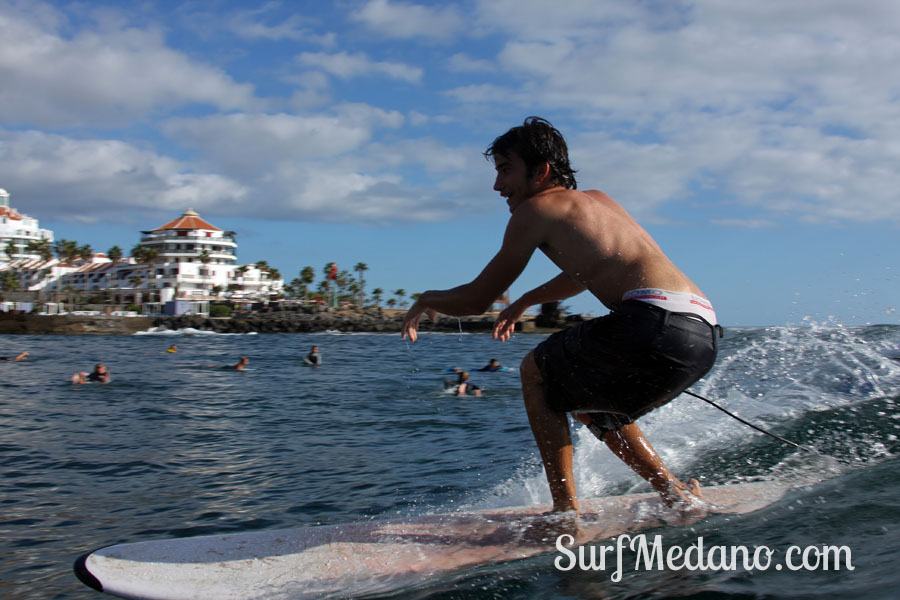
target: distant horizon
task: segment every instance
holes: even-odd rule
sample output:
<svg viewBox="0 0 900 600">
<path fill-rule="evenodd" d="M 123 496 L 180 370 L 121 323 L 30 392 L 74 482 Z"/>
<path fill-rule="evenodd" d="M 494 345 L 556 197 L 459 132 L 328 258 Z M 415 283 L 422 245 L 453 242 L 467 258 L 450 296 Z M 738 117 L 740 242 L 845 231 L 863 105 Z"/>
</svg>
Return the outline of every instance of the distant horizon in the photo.
<svg viewBox="0 0 900 600">
<path fill-rule="evenodd" d="M 499 248 L 509 213 L 493 187 L 493 167 L 481 154 L 494 138 L 532 114 L 547 118 L 565 134 L 580 189 L 602 189 L 626 208 L 710 299 L 722 324 L 899 323 L 900 189 L 900 100 L 889 74 L 900 61 L 900 5 L 890 0 L 872 0 L 863 7 L 806 0 L 788 3 L 637 3 L 626 0 L 579 4 L 564 11 L 536 0 L 470 0 L 430 3 L 396 0 L 350 0 L 344 3 L 171 2 L 138 4 L 0 0 L 0 78 L 0 186 L 11 194 L 10 204 L 62 238 L 89 244 L 101 253 L 116 244 L 127 253 L 142 223 L 163 223 L 191 208 L 221 229 L 235 232 L 246 265 L 265 260 L 289 282 L 307 265 L 318 271 L 331 261 L 344 271 L 363 261 L 379 288 L 417 293 L 471 282 Z M 514 298 L 556 275 L 555 266 L 538 252 L 511 292 Z M 605 314 L 599 302 L 585 294 L 566 301 L 577 314 Z"/>
</svg>

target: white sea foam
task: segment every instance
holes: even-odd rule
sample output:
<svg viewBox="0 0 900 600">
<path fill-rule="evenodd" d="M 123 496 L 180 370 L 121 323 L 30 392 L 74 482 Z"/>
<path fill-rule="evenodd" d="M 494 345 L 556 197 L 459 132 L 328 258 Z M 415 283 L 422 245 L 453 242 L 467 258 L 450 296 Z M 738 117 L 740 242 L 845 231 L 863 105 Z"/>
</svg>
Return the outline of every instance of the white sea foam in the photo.
<svg viewBox="0 0 900 600">
<path fill-rule="evenodd" d="M 187 328 L 172 330 L 161 327 L 154 327 L 142 332 L 137 332 L 133 335 L 175 336 L 231 336 L 258 335 L 258 332 L 238 333 L 222 333 L 192 328 Z"/>
<path fill-rule="evenodd" d="M 897 343 L 889 336 L 881 340 L 870 330 L 833 326 L 748 328 L 730 330 L 725 339 L 715 369 L 690 389 L 767 430 L 786 423 L 800 423 L 823 411 L 853 411 L 856 404 L 895 396 L 900 378 L 900 362 L 892 359 Z M 762 435 L 699 399 L 684 395 L 643 417 L 639 424 L 669 469 L 680 478 L 692 477 L 691 466 L 712 459 L 724 450 L 759 444 Z M 835 436 L 847 439 L 844 460 L 800 451 L 791 451 L 757 477 L 737 476 L 740 481 L 758 478 L 783 479 L 797 484 L 845 473 L 848 462 L 891 458 L 891 450 L 846 419 L 847 430 L 836 431 L 822 442 L 834 442 Z M 574 471 L 579 497 L 584 498 L 647 491 L 651 489 L 584 427 L 573 421 Z M 543 470 L 534 449 L 514 476 L 494 486 L 481 496 L 468 500 L 471 509 L 551 503 Z M 724 475 L 720 481 L 700 481 L 705 485 L 732 483 L 734 475 Z M 815 439 L 805 444 L 816 446 Z"/>
</svg>

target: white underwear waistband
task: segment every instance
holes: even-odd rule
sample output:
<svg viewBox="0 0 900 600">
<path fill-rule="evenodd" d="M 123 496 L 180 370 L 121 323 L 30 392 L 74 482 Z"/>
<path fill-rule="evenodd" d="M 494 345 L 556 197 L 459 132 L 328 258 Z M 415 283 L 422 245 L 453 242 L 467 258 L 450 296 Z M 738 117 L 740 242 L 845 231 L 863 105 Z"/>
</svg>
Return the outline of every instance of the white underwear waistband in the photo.
<svg viewBox="0 0 900 600">
<path fill-rule="evenodd" d="M 687 292 L 674 292 L 653 288 L 643 288 L 629 291 L 623 296 L 623 300 L 637 300 L 651 304 L 672 312 L 694 314 L 704 319 L 712 325 L 717 325 L 716 314 L 710 302 L 703 297 Z"/>
</svg>

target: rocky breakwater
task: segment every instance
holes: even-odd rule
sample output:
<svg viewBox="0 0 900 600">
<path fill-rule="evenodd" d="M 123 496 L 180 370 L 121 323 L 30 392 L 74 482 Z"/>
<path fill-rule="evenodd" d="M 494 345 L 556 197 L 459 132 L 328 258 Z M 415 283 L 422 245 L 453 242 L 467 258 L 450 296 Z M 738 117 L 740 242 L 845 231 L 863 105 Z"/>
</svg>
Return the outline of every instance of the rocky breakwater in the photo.
<svg viewBox="0 0 900 600">
<path fill-rule="evenodd" d="M 300 307 L 289 309 L 272 308 L 250 313 L 237 313 L 228 318 L 213 318 L 194 315 L 154 318 L 153 326 L 173 330 L 190 328 L 221 333 L 301 333 L 330 331 L 355 332 L 399 333 L 405 312 L 401 310 L 370 309 L 362 310 L 337 310 L 321 307 Z M 461 318 L 441 316 L 434 323 L 425 317 L 421 318 L 419 330 L 423 332 L 491 332 L 495 316 L 485 315 Z M 517 324 L 517 330 L 525 331 L 529 330 L 529 322 Z"/>
<path fill-rule="evenodd" d="M 138 317 L 59 315 L 40 315 L 21 313 L 0 313 L 0 334 L 45 334 L 78 335 L 89 334 L 102 335 L 131 334 L 148 330 L 153 324 L 153 319 L 149 317 Z"/>
</svg>

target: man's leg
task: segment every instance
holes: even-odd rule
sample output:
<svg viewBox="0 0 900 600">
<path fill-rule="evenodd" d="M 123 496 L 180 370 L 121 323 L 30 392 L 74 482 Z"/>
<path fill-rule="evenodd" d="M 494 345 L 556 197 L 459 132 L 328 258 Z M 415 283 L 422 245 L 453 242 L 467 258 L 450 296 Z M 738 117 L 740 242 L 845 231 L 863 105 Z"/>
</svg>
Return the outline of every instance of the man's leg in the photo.
<svg viewBox="0 0 900 600">
<path fill-rule="evenodd" d="M 520 369 L 524 401 L 531 428 L 541 456 L 553 501 L 553 512 L 559 512 L 578 510 L 573 471 L 573 450 L 567 414 L 553 410 L 547 404 L 543 388 L 543 381 L 532 350 L 523 360 Z"/>
<path fill-rule="evenodd" d="M 670 506 L 682 503 L 690 504 L 693 500 L 692 496 L 699 498 L 701 494 L 699 482 L 694 479 L 689 479 L 686 486 L 670 472 L 636 423 L 629 423 L 617 431 L 609 431 L 604 434 L 603 440 L 611 450 L 633 470 L 648 482 L 661 496 L 663 501 Z"/>
</svg>

